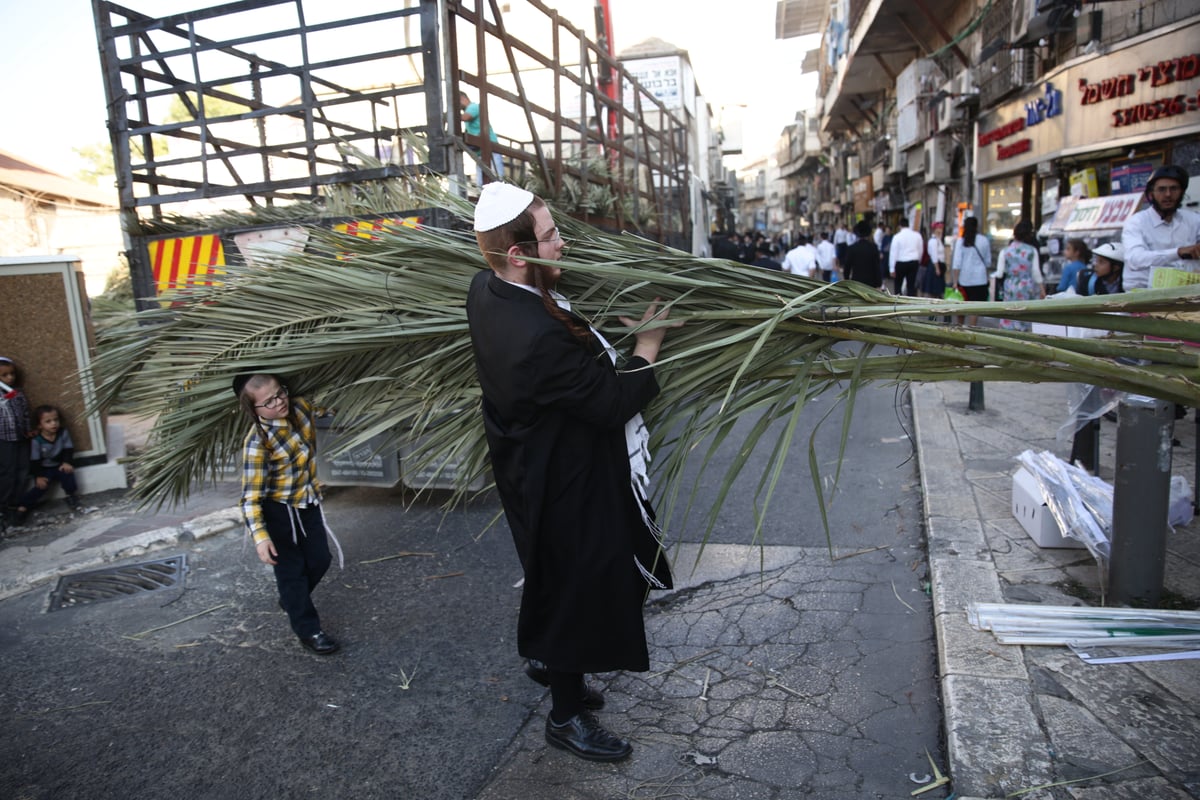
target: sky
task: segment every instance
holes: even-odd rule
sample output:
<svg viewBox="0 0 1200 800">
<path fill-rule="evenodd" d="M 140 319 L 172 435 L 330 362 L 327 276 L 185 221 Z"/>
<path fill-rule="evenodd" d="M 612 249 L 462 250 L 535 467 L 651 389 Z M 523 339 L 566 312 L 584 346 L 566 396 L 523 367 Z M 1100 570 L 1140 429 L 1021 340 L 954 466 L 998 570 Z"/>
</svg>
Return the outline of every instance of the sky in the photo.
<svg viewBox="0 0 1200 800">
<path fill-rule="evenodd" d="M 744 105 L 745 159 L 767 155 L 783 127 L 801 110 L 815 106 L 815 75 L 800 76 L 800 65 L 806 50 L 820 46 L 815 37 L 780 41 L 774 38 L 775 0 L 689 0 L 610 0 L 616 52 L 654 36 L 687 50 L 701 92 L 717 114 L 722 106 Z M 90 0 L 0 0 L 0 144 L 0 148 L 57 172 L 72 176 L 83 166 L 72 148 L 107 144 L 105 101 Z M 203 0 L 120 0 L 122 6 L 157 16 L 216 5 Z M 546 0 L 579 27 L 593 33 L 592 0 Z M 345 0 L 305 0 L 306 13 L 310 6 L 345 4 Z"/>
</svg>

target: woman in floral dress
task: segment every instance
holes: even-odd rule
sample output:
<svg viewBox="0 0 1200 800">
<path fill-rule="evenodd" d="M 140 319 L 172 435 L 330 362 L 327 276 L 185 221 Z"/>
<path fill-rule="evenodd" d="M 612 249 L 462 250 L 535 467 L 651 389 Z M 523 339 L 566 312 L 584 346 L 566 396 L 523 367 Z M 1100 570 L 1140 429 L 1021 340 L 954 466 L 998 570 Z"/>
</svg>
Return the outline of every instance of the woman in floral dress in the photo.
<svg viewBox="0 0 1200 800">
<path fill-rule="evenodd" d="M 994 283 L 1003 287 L 1003 300 L 1008 303 L 1045 298 L 1045 285 L 1040 266 L 1040 260 L 1032 225 L 1029 221 L 1022 219 L 1015 225 L 1012 242 L 999 254 L 996 270 L 992 275 Z M 1030 323 L 1021 321 L 1004 319 L 1000 323 L 1003 328 L 1014 330 L 1028 331 L 1031 327 Z"/>
</svg>

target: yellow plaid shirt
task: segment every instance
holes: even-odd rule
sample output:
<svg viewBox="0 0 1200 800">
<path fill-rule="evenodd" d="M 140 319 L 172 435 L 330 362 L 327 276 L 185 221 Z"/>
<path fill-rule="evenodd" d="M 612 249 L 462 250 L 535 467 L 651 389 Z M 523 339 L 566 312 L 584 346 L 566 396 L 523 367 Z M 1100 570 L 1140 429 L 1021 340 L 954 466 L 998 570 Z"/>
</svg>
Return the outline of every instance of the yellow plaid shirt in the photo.
<svg viewBox="0 0 1200 800">
<path fill-rule="evenodd" d="M 316 442 L 314 414 L 319 412 L 305 398 L 290 398 L 290 417 L 276 420 L 259 420 L 259 425 L 266 432 L 265 441 L 258 427 L 253 428 L 244 440 L 242 475 L 242 510 L 245 523 L 256 545 L 269 539 L 261 506 L 262 500 L 270 500 L 302 508 L 320 501 L 321 488 L 316 475 Z M 298 419 L 298 425 L 293 426 L 291 418 Z"/>
</svg>

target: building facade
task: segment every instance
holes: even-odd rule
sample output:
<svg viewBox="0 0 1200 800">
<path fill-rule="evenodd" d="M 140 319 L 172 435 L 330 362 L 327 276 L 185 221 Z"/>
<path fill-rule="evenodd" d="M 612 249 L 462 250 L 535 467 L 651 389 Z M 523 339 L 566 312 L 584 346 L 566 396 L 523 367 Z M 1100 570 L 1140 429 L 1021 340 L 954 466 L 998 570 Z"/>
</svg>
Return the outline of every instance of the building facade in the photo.
<svg viewBox="0 0 1200 800">
<path fill-rule="evenodd" d="M 829 216 L 851 225 L 860 218 L 894 225 L 902 215 L 926 228 L 940 220 L 952 235 L 965 214 L 975 214 L 997 250 L 1006 244 L 1018 219 L 1029 219 L 1042 233 L 1051 263 L 1066 225 L 1096 241 L 1112 236 L 1113 224 L 1090 228 L 1080 214 L 1107 215 L 1108 223 L 1127 203 L 1099 199 L 1139 193 L 1152 169 L 1163 164 L 1177 164 L 1196 176 L 1200 170 L 1200 0 L 1117 0 L 1101 3 L 1078 0 L 877 0 L 833 0 L 822 6 L 818 109 L 819 151 L 827 161 L 828 178 L 810 181 L 806 198 L 822 223 Z M 803 0 L 779 0 L 780 13 Z"/>
</svg>

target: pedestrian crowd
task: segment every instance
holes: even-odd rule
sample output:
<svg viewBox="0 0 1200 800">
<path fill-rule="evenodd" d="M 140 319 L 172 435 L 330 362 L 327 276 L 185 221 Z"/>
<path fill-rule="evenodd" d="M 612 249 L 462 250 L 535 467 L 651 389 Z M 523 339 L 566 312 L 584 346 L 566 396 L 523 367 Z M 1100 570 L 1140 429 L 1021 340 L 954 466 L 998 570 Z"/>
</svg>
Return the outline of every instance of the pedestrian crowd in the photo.
<svg viewBox="0 0 1200 800">
<path fill-rule="evenodd" d="M 957 236 L 947 239 L 941 220 L 919 230 L 906 218 L 899 218 L 893 228 L 882 221 L 857 220 L 850 229 L 840 222 L 833 231 L 768 234 L 759 231 L 713 236 L 713 257 L 824 281 L 853 280 L 898 296 L 941 298 L 974 302 L 1043 300 L 1050 294 L 1096 295 L 1169 284 L 1170 274 L 1153 281 L 1152 274 L 1161 268 L 1192 273 L 1191 264 L 1200 260 L 1200 214 L 1182 205 L 1190 179 L 1185 169 L 1169 164 L 1153 171 L 1144 189 L 1147 207 L 1128 218 L 1118 238 L 1090 247 L 1083 239 L 1067 237 L 1063 243 L 1060 279 L 1049 282 L 1036 233 L 1029 219 L 1017 220 L 1009 241 L 995 245 L 980 228 L 980 219 L 968 213 L 961 219 Z M 1028 330 L 1029 324 L 1005 319 L 1001 324 L 1009 329 Z M 958 321 L 973 325 L 978 319 L 973 315 L 957 316 Z"/>
<path fill-rule="evenodd" d="M 712 241 L 713 257 L 829 282 L 850 279 L 877 288 L 887 285 L 894 294 L 942 298 L 945 285 L 946 265 L 941 222 L 934 223 L 932 236 L 909 227 L 907 220 L 901 219 L 894 233 L 881 223 L 873 230 L 869 222 L 859 221 L 851 229 L 839 223 L 833 231 L 825 230 L 815 233 L 780 233 L 770 237 L 761 231 L 750 231 L 735 235 L 717 234 Z"/>
</svg>

